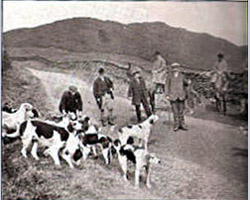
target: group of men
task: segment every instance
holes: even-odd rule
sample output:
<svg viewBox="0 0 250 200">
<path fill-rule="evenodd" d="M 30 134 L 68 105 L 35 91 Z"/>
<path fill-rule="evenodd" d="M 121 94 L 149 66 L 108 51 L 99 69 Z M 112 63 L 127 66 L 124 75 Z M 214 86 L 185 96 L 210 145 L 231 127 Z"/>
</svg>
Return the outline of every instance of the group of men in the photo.
<svg viewBox="0 0 250 200">
<path fill-rule="evenodd" d="M 180 65 L 176 63 L 169 65 L 159 52 L 155 52 L 155 60 L 152 71 L 152 80 L 153 84 L 151 88 L 147 89 L 145 81 L 141 74 L 141 70 L 137 67 L 133 67 L 129 63 L 127 74 L 129 81 L 128 97 L 131 101 L 135 108 L 138 123 L 143 120 L 141 112 L 141 103 L 148 117 L 153 113 L 155 113 L 155 95 L 158 93 L 164 93 L 165 98 L 170 101 L 174 118 L 174 125 L 173 130 L 178 131 L 179 129 L 188 130 L 187 126 L 184 119 L 185 105 L 185 101 L 187 98 L 187 86 L 191 84 L 189 79 L 188 81 L 180 71 Z M 103 126 L 110 125 L 114 125 L 113 106 L 114 108 L 114 96 L 113 92 L 114 88 L 113 83 L 105 74 L 105 69 L 101 67 L 98 71 L 99 75 L 94 82 L 93 87 L 93 92 L 100 114 L 101 121 Z M 65 91 L 62 97 L 59 108 L 60 112 L 64 114 L 70 111 L 75 113 L 82 112 L 82 102 L 81 97 L 75 86 L 70 86 L 68 91 Z M 226 63 L 221 58 L 221 53 L 218 56 L 219 59 L 216 66 L 218 71 L 224 70 L 226 67 Z"/>
</svg>

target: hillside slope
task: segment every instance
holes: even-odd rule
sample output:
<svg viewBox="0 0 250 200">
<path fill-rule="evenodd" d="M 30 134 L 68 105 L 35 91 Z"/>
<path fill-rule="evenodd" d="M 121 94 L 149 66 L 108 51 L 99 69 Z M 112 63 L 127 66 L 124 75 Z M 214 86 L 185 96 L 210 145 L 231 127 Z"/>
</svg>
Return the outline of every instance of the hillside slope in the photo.
<svg viewBox="0 0 250 200">
<path fill-rule="evenodd" d="M 224 52 L 228 61 L 231 70 L 237 71 L 242 67 L 247 55 L 247 46 L 239 47 L 223 39 L 217 38 L 207 34 L 190 32 L 184 29 L 176 28 L 171 27 L 163 23 L 158 22 L 150 23 L 137 23 L 126 25 L 115 22 L 84 18 L 73 18 L 41 26 L 35 28 L 14 30 L 4 33 L 4 43 L 6 47 L 30 47 L 47 48 L 52 47 L 66 50 L 74 52 L 80 52 L 87 53 L 92 52 L 120 54 L 138 57 L 151 61 L 153 53 L 157 50 L 161 52 L 165 58 L 172 62 L 177 61 L 191 67 L 207 69 L 211 68 L 216 58 L 216 53 L 220 51 Z"/>
</svg>

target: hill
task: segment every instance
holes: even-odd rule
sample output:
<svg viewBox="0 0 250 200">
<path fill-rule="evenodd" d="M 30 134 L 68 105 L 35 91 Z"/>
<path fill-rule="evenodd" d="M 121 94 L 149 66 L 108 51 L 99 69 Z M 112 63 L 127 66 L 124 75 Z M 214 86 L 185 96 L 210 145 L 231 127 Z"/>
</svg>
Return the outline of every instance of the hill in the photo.
<svg viewBox="0 0 250 200">
<path fill-rule="evenodd" d="M 70 52 L 89 53 L 93 52 L 98 53 L 107 53 L 126 55 L 141 58 L 148 61 L 153 61 L 153 55 L 156 50 L 160 51 L 166 59 L 172 62 L 177 61 L 192 68 L 203 69 L 210 69 L 216 59 L 217 52 L 224 52 L 230 68 L 233 71 L 239 71 L 243 66 L 243 64 L 247 57 L 247 46 L 240 47 L 235 45 L 224 39 L 214 37 L 208 34 L 191 32 L 184 29 L 172 27 L 160 22 L 144 23 L 135 23 L 126 25 L 110 21 L 103 21 L 95 19 L 85 18 L 73 18 L 52 23 L 33 28 L 18 29 L 4 33 L 4 41 L 5 47 L 10 48 L 18 47 L 19 48 L 53 48 L 66 50 Z"/>
</svg>

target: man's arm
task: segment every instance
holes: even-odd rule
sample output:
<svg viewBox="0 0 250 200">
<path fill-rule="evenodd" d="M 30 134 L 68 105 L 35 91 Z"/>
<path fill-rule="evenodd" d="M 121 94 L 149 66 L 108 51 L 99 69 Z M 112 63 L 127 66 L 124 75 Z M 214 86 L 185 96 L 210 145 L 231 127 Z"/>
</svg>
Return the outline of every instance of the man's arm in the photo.
<svg viewBox="0 0 250 200">
<path fill-rule="evenodd" d="M 218 70 L 218 64 L 220 63 L 216 62 L 215 62 L 213 66 L 213 71 L 217 72 Z"/>
<path fill-rule="evenodd" d="M 165 89 L 165 97 L 168 98 L 170 94 L 169 95 L 170 89 L 171 76 L 172 76 L 171 72 L 170 70 L 167 76 L 166 75 Z"/>
<path fill-rule="evenodd" d="M 183 74 L 183 81 L 184 87 L 186 87 L 192 83 L 191 79 L 187 79 Z"/>
<path fill-rule="evenodd" d="M 97 80 L 94 82 L 93 90 L 94 96 L 96 100 L 98 106 L 101 111 L 102 108 L 102 99 L 100 94 L 100 90 Z"/>
<path fill-rule="evenodd" d="M 105 76 L 105 81 L 108 87 L 108 88 L 113 90 L 114 88 L 113 82 L 112 82 L 110 78 L 106 77 Z"/>
<path fill-rule="evenodd" d="M 133 87 L 132 82 L 129 83 L 128 96 L 129 98 L 132 97 L 132 93 Z"/>
<path fill-rule="evenodd" d="M 66 110 L 65 112 L 66 108 L 66 102 L 68 97 L 68 93 L 65 91 L 62 96 L 59 108 L 60 112 L 63 112 L 61 113 L 66 114 Z"/>
<path fill-rule="evenodd" d="M 97 81 L 97 79 L 94 83 L 93 88 L 93 93 L 95 98 L 96 98 L 100 97 L 100 93 L 99 88 Z"/>
<path fill-rule="evenodd" d="M 77 106 L 77 110 L 82 111 L 83 104 L 81 96 L 79 92 L 77 94 L 77 102 L 78 102 Z"/>
<path fill-rule="evenodd" d="M 113 98 L 114 100 L 114 93 L 113 95 L 114 86 L 112 81 L 110 81 L 112 80 L 107 77 L 105 77 L 105 83 L 106 83 L 108 88 L 109 88 L 108 94 L 110 94 L 112 100 Z"/>
</svg>

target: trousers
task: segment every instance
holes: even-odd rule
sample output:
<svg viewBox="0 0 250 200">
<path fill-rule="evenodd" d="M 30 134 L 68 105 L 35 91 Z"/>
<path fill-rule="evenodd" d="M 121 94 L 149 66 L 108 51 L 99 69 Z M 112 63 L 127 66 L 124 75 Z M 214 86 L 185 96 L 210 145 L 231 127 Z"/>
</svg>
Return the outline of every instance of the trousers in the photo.
<svg viewBox="0 0 250 200">
<path fill-rule="evenodd" d="M 102 123 L 106 125 L 107 122 L 112 123 L 113 123 L 114 119 L 113 112 L 113 108 L 114 100 L 109 96 L 111 95 L 104 95 L 102 98 L 102 105 L 100 110 L 101 112 L 100 111 L 100 116 Z"/>
<path fill-rule="evenodd" d="M 178 99 L 174 101 L 172 100 L 170 101 L 173 114 L 174 120 L 174 125 L 177 126 L 181 126 L 185 124 L 184 118 L 185 104 L 185 100 L 182 100 Z"/>
<path fill-rule="evenodd" d="M 145 101 L 143 97 L 143 99 L 142 102 L 141 102 L 143 106 L 147 116 L 149 117 L 152 113 L 148 103 L 145 98 Z M 142 118 L 141 117 L 141 108 L 140 110 L 141 105 L 139 104 L 140 105 L 135 105 L 137 117 L 138 122 L 141 122 Z"/>
</svg>

